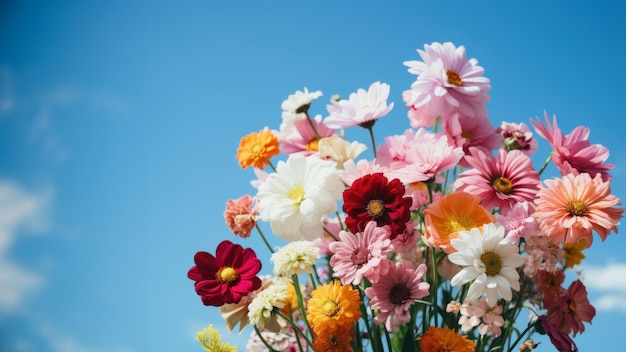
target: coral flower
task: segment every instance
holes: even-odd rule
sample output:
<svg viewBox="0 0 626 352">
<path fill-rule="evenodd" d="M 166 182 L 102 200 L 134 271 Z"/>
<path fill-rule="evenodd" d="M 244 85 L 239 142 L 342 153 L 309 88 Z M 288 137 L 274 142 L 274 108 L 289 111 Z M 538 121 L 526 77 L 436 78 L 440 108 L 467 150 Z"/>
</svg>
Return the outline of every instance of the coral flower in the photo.
<svg viewBox="0 0 626 352">
<path fill-rule="evenodd" d="M 458 231 L 466 231 L 476 227 L 480 227 L 484 224 L 495 222 L 495 217 L 479 204 L 480 197 L 464 192 L 458 191 L 447 195 L 432 203 L 425 209 L 424 213 L 426 229 L 425 234 L 426 241 L 431 245 L 440 248 L 449 254 L 456 251 L 450 244 L 450 239 L 458 237 Z"/>
<path fill-rule="evenodd" d="M 539 189 L 540 177 L 533 167 L 531 158 L 518 150 L 506 151 L 501 148 L 496 158 L 480 149 L 470 148 L 470 154 L 465 159 L 472 168 L 463 172 L 453 184 L 455 188 L 480 197 L 482 205 L 488 210 L 499 208 L 501 214 L 507 214 L 515 204 L 527 201 L 533 201 Z"/>
<path fill-rule="evenodd" d="M 242 238 L 246 238 L 249 237 L 252 230 L 256 224 L 256 217 L 257 211 L 254 205 L 254 198 L 248 194 L 242 197 L 234 200 L 231 199 L 227 201 L 224 213 L 224 218 L 227 226 L 232 233 Z"/>
<path fill-rule="evenodd" d="M 610 181 L 604 181 L 598 173 L 593 179 L 587 172 L 579 175 L 568 174 L 561 179 L 546 180 L 537 195 L 535 216 L 538 220 L 540 227 L 554 243 L 575 243 L 582 239 L 586 240 L 587 247 L 591 246 L 593 240 L 592 231 L 598 232 L 603 242 L 611 231 L 618 232 L 617 226 L 625 208 L 614 207 L 621 204 L 620 200 L 610 193 Z"/>
<path fill-rule="evenodd" d="M 352 328 L 361 315 L 359 306 L 363 303 L 360 299 L 358 290 L 353 289 L 348 285 L 343 285 L 337 280 L 327 284 L 321 285 L 311 292 L 311 296 L 307 306 L 307 318 L 315 333 L 322 334 L 327 331 L 333 331 L 344 328 Z"/>
<path fill-rule="evenodd" d="M 403 232 L 411 217 L 410 210 L 412 203 L 412 198 L 405 196 L 405 187 L 400 180 L 394 179 L 390 181 L 381 173 L 374 173 L 376 174 L 366 175 L 354 181 L 351 187 L 345 190 L 343 194 L 344 203 L 343 210 L 347 215 L 345 222 L 349 230 L 353 233 L 362 232 L 370 221 L 374 220 L 379 227 L 390 225 L 392 240 L 398 234 Z"/>
<path fill-rule="evenodd" d="M 595 309 L 589 302 L 586 289 L 583 283 L 579 280 L 575 280 L 566 291 L 559 295 L 546 295 L 544 298 L 544 305 L 547 310 L 546 318 L 561 329 L 565 334 L 573 333 L 575 337 L 577 333 L 581 333 L 585 330 L 583 322 L 591 322 L 596 313 Z"/>
<path fill-rule="evenodd" d="M 270 159 L 280 153 L 279 141 L 272 131 L 266 128 L 257 133 L 255 132 L 249 134 L 241 139 L 238 149 L 237 158 L 242 169 L 252 166 L 256 168 L 261 169 L 265 166 L 270 164 Z"/>
<path fill-rule="evenodd" d="M 369 128 L 374 124 L 377 119 L 387 114 L 393 107 L 395 103 L 387 104 L 390 88 L 388 84 L 379 82 L 375 82 L 370 85 L 369 90 L 358 89 L 356 93 L 351 93 L 348 100 L 331 101 L 331 105 L 327 105 L 327 109 L 329 116 L 323 121 L 327 126 L 334 129 L 358 126 Z"/>
<path fill-rule="evenodd" d="M 196 265 L 191 268 L 188 273 L 189 279 L 194 280 L 196 293 L 201 296 L 203 303 L 208 306 L 221 306 L 225 304 L 236 303 L 251 292 L 261 287 L 262 281 L 257 275 L 263 266 L 252 248 L 244 248 L 225 239 L 217 247 L 215 256 L 205 252 L 197 252 L 194 258 Z"/>
<path fill-rule="evenodd" d="M 349 327 L 345 327 L 335 330 L 324 329 L 319 333 L 314 336 L 313 343 L 313 350 L 316 352 L 352 352 L 353 350 L 351 345 L 354 335 L 354 330 Z"/>
<path fill-rule="evenodd" d="M 474 343 L 465 336 L 458 333 L 446 326 L 443 327 L 431 326 L 418 341 L 421 347 L 421 351 L 426 352 L 452 351 L 457 352 L 474 352 L 476 347 Z"/>
</svg>

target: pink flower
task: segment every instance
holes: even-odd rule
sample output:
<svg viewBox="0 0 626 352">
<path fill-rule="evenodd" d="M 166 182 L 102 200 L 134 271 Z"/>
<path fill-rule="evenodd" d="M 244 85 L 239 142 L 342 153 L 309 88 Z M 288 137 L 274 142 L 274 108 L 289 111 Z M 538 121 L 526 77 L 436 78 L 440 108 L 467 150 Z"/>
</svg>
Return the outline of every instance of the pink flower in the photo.
<svg viewBox="0 0 626 352">
<path fill-rule="evenodd" d="M 548 141 L 553 148 L 552 159 L 562 175 L 585 173 L 589 173 L 592 177 L 599 173 L 606 182 L 610 177 L 608 171 L 615 166 L 611 164 L 604 164 L 609 155 L 608 149 L 600 144 L 591 144 L 587 139 L 589 135 L 589 128 L 582 126 L 577 127 L 565 137 L 558 127 L 556 117 L 557 116 L 553 116 L 553 121 L 551 126 L 546 112 L 544 112 L 545 126 L 537 116 L 537 121 L 531 120 L 531 124 L 534 126 L 537 133 Z"/>
<path fill-rule="evenodd" d="M 535 232 L 538 226 L 536 219 L 533 215 L 534 209 L 533 203 L 529 202 L 522 202 L 516 204 L 504 215 L 497 216 L 496 221 L 504 226 L 506 231 L 506 237 L 511 239 L 513 243 L 519 243 L 520 238 L 527 238 Z"/>
<path fill-rule="evenodd" d="M 429 295 L 430 286 L 427 282 L 423 282 L 422 279 L 427 269 L 425 265 L 421 263 L 415 270 L 412 266 L 410 262 L 402 262 L 391 266 L 387 275 L 381 277 L 379 281 L 366 289 L 365 293 L 370 300 L 371 310 L 379 310 L 378 315 L 373 319 L 376 324 L 384 324 L 388 331 L 395 331 L 400 325 L 410 321 L 409 309 L 416 300 Z"/>
<path fill-rule="evenodd" d="M 350 95 L 348 100 L 338 100 L 340 101 L 331 100 L 331 105 L 327 105 L 327 110 L 329 115 L 324 121 L 327 127 L 335 129 L 356 126 L 371 127 L 375 122 L 379 118 L 386 115 L 393 107 L 393 103 L 387 105 L 387 101 L 390 88 L 388 84 L 379 82 L 375 82 L 370 85 L 368 91 L 360 89 Z"/>
<path fill-rule="evenodd" d="M 533 201 L 539 188 L 540 180 L 538 173 L 534 170 L 531 158 L 518 150 L 506 151 L 501 148 L 496 158 L 477 148 L 470 148 L 471 155 L 465 157 L 466 162 L 473 168 L 463 172 L 453 184 L 455 188 L 480 197 L 482 205 L 488 210 L 499 208 L 501 214 L 505 214 L 516 204 L 520 202 Z"/>
<path fill-rule="evenodd" d="M 489 119 L 485 116 L 470 117 L 466 115 L 456 113 L 447 118 L 442 119 L 442 126 L 443 130 L 452 144 L 457 147 L 462 147 L 466 155 L 470 154 L 470 147 L 478 147 L 489 153 L 493 150 L 498 148 L 501 144 L 502 137 L 497 133 L 497 129 L 491 125 Z M 464 158 L 459 164 L 464 167 L 471 167 Z"/>
<path fill-rule="evenodd" d="M 504 147 L 507 151 L 514 150 L 520 150 L 525 154 L 530 156 L 538 149 L 538 141 L 533 138 L 533 133 L 529 130 L 528 126 L 523 123 L 518 124 L 514 123 L 502 122 L 500 126 L 497 128 L 497 132 L 504 138 Z"/>
<path fill-rule="evenodd" d="M 391 243 L 388 232 L 383 227 L 377 227 L 376 221 L 370 221 L 366 226 L 363 232 L 354 234 L 346 231 L 341 231 L 339 235 L 341 240 L 329 244 L 329 248 L 333 255 L 330 260 L 330 265 L 334 271 L 333 277 L 340 278 L 343 285 L 350 284 L 358 285 L 364 277 L 373 283 L 378 281 L 381 275 L 386 275 L 389 269 L 389 263 L 386 259 L 386 255 L 391 251 Z"/>
<path fill-rule="evenodd" d="M 224 213 L 224 218 L 228 228 L 234 234 L 240 237 L 245 238 L 249 237 L 252 230 L 256 224 L 256 218 L 257 210 L 254 204 L 254 199 L 251 195 L 246 195 L 235 200 L 231 199 L 227 201 Z"/>
<path fill-rule="evenodd" d="M 383 165 L 393 170 L 401 168 L 411 163 L 407 159 L 408 151 L 416 146 L 435 142 L 441 134 L 435 134 L 425 129 L 421 128 L 417 130 L 407 130 L 401 135 L 394 135 L 386 137 L 383 143 L 378 148 L 376 160 L 379 164 Z"/>
<path fill-rule="evenodd" d="M 595 309 L 589 302 L 586 289 L 583 283 L 579 280 L 575 280 L 566 291 L 559 295 L 551 295 L 547 294 L 544 298 L 544 305 L 547 310 L 546 318 L 554 324 L 559 327 L 562 332 L 569 334 L 573 332 L 575 337 L 577 333 L 581 333 L 585 330 L 583 322 L 591 323 L 592 320 L 596 313 Z"/>
<path fill-rule="evenodd" d="M 384 166 L 378 164 L 376 160 L 370 160 L 362 159 L 355 163 L 354 160 L 350 160 L 346 161 L 343 165 L 343 170 L 340 170 L 340 175 L 343 182 L 349 186 L 351 186 L 354 181 L 366 175 L 377 173 L 386 173 L 388 170 L 388 168 Z"/>
<path fill-rule="evenodd" d="M 298 153 L 306 155 L 315 154 L 318 150 L 318 139 L 335 135 L 335 131 L 327 127 L 321 121 L 321 115 L 311 119 L 306 118 L 292 121 L 291 123 L 285 123 L 281 125 L 281 129 L 275 133 L 281 145 L 280 150 L 287 155 Z"/>
</svg>

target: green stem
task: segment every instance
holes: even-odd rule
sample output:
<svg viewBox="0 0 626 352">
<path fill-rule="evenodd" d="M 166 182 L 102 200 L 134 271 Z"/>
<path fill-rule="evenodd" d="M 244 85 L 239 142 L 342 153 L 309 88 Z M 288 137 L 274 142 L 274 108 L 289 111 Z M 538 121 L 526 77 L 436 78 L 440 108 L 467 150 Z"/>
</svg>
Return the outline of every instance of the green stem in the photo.
<svg viewBox="0 0 626 352">
<path fill-rule="evenodd" d="M 278 311 L 276 314 L 280 317 L 287 321 L 292 327 L 294 330 L 296 334 L 300 334 L 305 340 L 308 346 L 312 348 L 312 344 L 308 337 L 300 330 L 298 325 L 294 323 L 291 319 L 284 315 L 282 312 Z M 297 341 L 300 346 L 300 340 L 296 337 Z"/>
<path fill-rule="evenodd" d="M 373 127 L 374 126 L 370 126 L 366 129 L 368 129 L 372 145 L 374 160 L 377 156 L 376 145 L 374 136 Z"/>
<path fill-rule="evenodd" d="M 298 276 L 295 274 L 292 275 L 292 280 L 297 297 L 299 310 L 300 310 L 303 319 L 306 325 L 308 331 L 312 332 L 313 331 L 310 326 L 308 321 L 306 312 L 305 308 L 303 295 L 301 290 Z"/>
<path fill-rule="evenodd" d="M 538 172 L 539 175 L 541 175 L 549 164 L 552 159 L 552 154 L 550 154 Z"/>
<path fill-rule="evenodd" d="M 517 339 L 514 342 L 510 347 L 508 352 L 512 352 L 517 344 L 519 343 L 524 335 L 529 332 L 534 325 L 533 323 L 529 324 L 528 325 L 524 331 L 518 335 Z"/>
<path fill-rule="evenodd" d="M 264 345 L 268 348 L 270 352 L 280 352 L 280 351 L 273 349 L 271 345 L 265 340 L 260 331 L 256 325 L 253 325 L 254 328 L 257 335 Z"/>
<path fill-rule="evenodd" d="M 274 253 L 274 251 L 270 244 L 269 243 L 264 235 L 263 231 L 262 231 L 257 222 L 257 224 L 255 224 L 255 226 L 265 244 L 271 253 Z"/>
</svg>

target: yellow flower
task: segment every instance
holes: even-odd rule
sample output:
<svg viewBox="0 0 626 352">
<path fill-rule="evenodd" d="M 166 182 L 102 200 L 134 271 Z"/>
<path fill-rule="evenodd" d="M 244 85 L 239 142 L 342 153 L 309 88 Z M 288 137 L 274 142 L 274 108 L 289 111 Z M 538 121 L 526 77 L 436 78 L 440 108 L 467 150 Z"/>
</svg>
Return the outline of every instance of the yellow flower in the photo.
<svg viewBox="0 0 626 352">
<path fill-rule="evenodd" d="M 459 334 L 453 330 L 447 327 L 439 328 L 441 327 L 431 326 L 418 341 L 421 347 L 421 352 L 474 352 L 476 347 L 474 343 L 465 336 Z"/>
<path fill-rule="evenodd" d="M 572 243 L 563 243 L 563 249 L 565 252 L 566 268 L 572 268 L 576 265 L 581 263 L 585 256 L 582 251 L 587 248 L 586 240 L 583 238 L 576 242 Z"/>
<path fill-rule="evenodd" d="M 237 351 L 236 347 L 227 343 L 223 343 L 221 340 L 221 337 L 217 330 L 216 330 L 210 325 L 204 329 L 196 334 L 196 338 L 204 349 L 209 352 L 233 352 Z"/>
<path fill-rule="evenodd" d="M 353 324 L 360 318 L 360 312 L 359 308 L 361 303 L 358 291 L 351 288 L 351 285 L 342 285 L 337 279 L 331 283 L 318 286 L 311 294 L 311 298 L 308 303 L 307 310 L 307 318 L 315 334 L 322 335 L 327 332 L 334 331 L 343 328 L 352 328 Z"/>
<path fill-rule="evenodd" d="M 270 159 L 280 153 L 279 142 L 276 136 L 267 128 L 256 133 L 254 132 L 242 138 L 238 150 L 237 159 L 239 160 L 240 166 L 244 169 L 250 166 L 261 169 L 265 166 L 270 164 Z"/>
</svg>

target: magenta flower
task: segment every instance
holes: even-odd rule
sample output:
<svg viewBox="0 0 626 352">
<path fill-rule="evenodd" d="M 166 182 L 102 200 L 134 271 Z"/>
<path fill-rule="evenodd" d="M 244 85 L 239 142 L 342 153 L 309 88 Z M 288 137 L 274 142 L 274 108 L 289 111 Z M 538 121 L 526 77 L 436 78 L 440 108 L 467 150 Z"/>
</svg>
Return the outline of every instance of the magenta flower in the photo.
<svg viewBox="0 0 626 352">
<path fill-rule="evenodd" d="M 578 352 L 578 349 L 572 338 L 565 333 L 560 330 L 559 327 L 554 324 L 544 316 L 540 316 L 536 324 L 537 329 L 540 334 L 546 334 L 549 336 L 550 340 L 558 352 Z"/>
<path fill-rule="evenodd" d="M 333 277 L 340 278 L 343 285 L 350 284 L 358 285 L 364 277 L 373 283 L 377 282 L 381 275 L 386 275 L 389 269 L 389 261 L 386 260 L 386 256 L 391 250 L 389 235 L 385 228 L 377 227 L 376 221 L 370 221 L 366 226 L 363 232 L 354 234 L 346 231 L 341 231 L 339 235 L 340 241 L 329 243 L 329 248 L 333 255 L 330 260 L 330 264 L 334 271 Z"/>
<path fill-rule="evenodd" d="M 470 148 L 471 155 L 465 157 L 467 162 L 472 168 L 463 172 L 453 184 L 455 188 L 480 197 L 482 205 L 488 210 L 499 208 L 501 214 L 505 214 L 517 203 L 528 201 L 532 203 L 539 189 L 540 177 L 533 167 L 531 158 L 518 150 L 505 151 L 501 149 L 496 157 L 479 149 Z"/>
<path fill-rule="evenodd" d="M 595 308 L 589 302 L 586 289 L 583 283 L 578 279 L 573 281 L 566 291 L 558 295 L 553 295 L 547 294 L 544 298 L 544 305 L 547 310 L 546 318 L 561 329 L 565 334 L 569 334 L 573 332 L 574 336 L 579 333 L 583 333 L 585 329 L 583 323 L 584 322 L 592 323 L 591 322 L 596 313 Z"/>
</svg>

